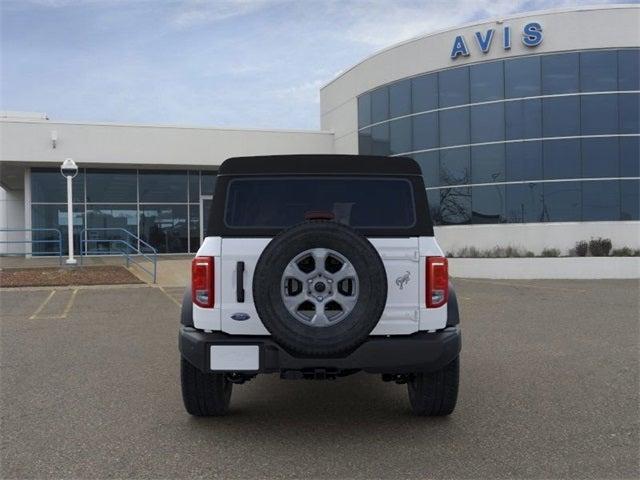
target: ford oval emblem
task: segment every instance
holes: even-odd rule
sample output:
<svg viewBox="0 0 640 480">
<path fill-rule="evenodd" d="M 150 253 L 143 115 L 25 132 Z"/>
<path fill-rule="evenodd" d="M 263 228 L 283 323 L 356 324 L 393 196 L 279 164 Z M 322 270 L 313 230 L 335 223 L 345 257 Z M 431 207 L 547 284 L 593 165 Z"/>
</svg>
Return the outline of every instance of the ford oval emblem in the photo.
<svg viewBox="0 0 640 480">
<path fill-rule="evenodd" d="M 249 319 L 250 317 L 251 316 L 246 313 L 236 313 L 232 315 L 231 314 L 231 318 L 234 320 L 239 321 L 245 321 Z"/>
</svg>

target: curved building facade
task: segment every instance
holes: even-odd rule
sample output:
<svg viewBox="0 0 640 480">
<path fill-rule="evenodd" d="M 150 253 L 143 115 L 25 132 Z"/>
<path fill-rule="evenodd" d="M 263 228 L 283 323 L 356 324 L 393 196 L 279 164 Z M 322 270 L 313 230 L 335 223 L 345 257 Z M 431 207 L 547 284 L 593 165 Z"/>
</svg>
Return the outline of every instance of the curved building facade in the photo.
<svg viewBox="0 0 640 480">
<path fill-rule="evenodd" d="M 636 5 L 534 13 L 465 27 L 421 37 L 390 48 L 361 62 L 322 89 L 322 129 L 335 131 L 337 151 L 412 157 L 422 166 L 432 214 L 441 234 L 450 226 L 465 226 L 479 235 L 481 248 L 512 242 L 528 246 L 530 235 L 543 237 L 552 232 L 542 226 L 561 224 L 565 245 L 604 232 L 630 244 L 637 244 L 640 213 L 640 79 L 640 34 L 637 27 L 640 9 Z M 459 236 L 459 228 L 447 246 L 465 246 L 474 241 Z M 489 224 L 484 230 L 475 226 Z"/>
</svg>

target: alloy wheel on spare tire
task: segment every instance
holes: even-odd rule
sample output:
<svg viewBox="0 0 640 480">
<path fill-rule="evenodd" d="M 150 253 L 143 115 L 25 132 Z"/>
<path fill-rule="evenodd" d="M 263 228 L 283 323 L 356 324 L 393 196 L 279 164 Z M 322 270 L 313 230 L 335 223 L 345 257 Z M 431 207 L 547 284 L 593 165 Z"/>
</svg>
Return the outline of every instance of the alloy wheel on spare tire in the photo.
<svg viewBox="0 0 640 480">
<path fill-rule="evenodd" d="M 335 222 L 314 220 L 293 227 L 276 236 L 266 247 L 257 263 L 253 280 L 253 295 L 256 308 L 263 323 L 277 342 L 291 353 L 314 356 L 331 356 L 351 351 L 364 342 L 379 320 L 387 300 L 387 282 L 385 268 L 376 250 L 368 240 L 349 227 Z"/>
</svg>

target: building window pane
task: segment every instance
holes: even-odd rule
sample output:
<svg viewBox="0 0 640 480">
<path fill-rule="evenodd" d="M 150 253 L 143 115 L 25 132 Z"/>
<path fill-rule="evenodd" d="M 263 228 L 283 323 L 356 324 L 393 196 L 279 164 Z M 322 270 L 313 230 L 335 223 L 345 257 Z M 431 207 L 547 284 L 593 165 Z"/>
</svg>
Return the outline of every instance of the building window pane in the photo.
<svg viewBox="0 0 640 480">
<path fill-rule="evenodd" d="M 388 87 L 381 87 L 371 93 L 371 123 L 375 123 L 389 119 L 389 94 Z"/>
<path fill-rule="evenodd" d="M 583 194 L 582 196 L 583 202 L 582 221 L 611 221 L 620 220 L 620 196 L 619 181 L 615 181 L 589 181 L 583 182 L 582 190 Z"/>
<path fill-rule="evenodd" d="M 411 113 L 411 84 L 410 80 L 405 80 L 394 84 L 389 87 L 390 105 L 390 118 L 407 115 Z"/>
<path fill-rule="evenodd" d="M 412 117 L 413 129 L 413 151 L 435 148 L 439 147 L 438 115 L 437 111 L 432 113 L 417 115 Z"/>
<path fill-rule="evenodd" d="M 365 128 L 359 132 L 358 137 L 358 151 L 360 155 L 371 155 L 372 151 L 371 128 Z"/>
<path fill-rule="evenodd" d="M 380 125 L 377 125 L 371 128 L 372 148 L 372 154 L 375 155 L 385 156 L 389 155 L 390 151 L 389 132 L 389 123 L 385 123 Z"/>
<path fill-rule="evenodd" d="M 492 183 L 505 181 L 505 144 L 499 144 L 497 145 L 475 146 L 471 148 L 471 161 L 472 183 Z"/>
<path fill-rule="evenodd" d="M 494 224 L 504 222 L 505 214 L 505 185 L 490 185 L 492 186 L 472 187 L 472 223 L 477 224 Z"/>
<path fill-rule="evenodd" d="M 618 74 L 618 89 L 623 91 L 628 90 L 640 90 L 640 49 L 634 49 L 632 50 L 622 50 L 618 51 L 618 63 L 619 67 Z"/>
<path fill-rule="evenodd" d="M 516 98 L 534 96 L 539 96 L 541 91 L 540 80 L 540 57 L 530 57 L 506 61 L 504 66 L 505 72 L 505 94 L 506 98 Z"/>
<path fill-rule="evenodd" d="M 640 124 L 639 120 L 640 112 L 640 95 L 636 94 L 619 94 L 620 116 L 620 127 L 619 132 L 623 134 L 636 134 L 640 133 Z"/>
<path fill-rule="evenodd" d="M 422 153 L 413 155 L 413 159 L 420 165 L 426 187 L 430 187 L 439 186 L 439 151 L 434 151 L 432 152 Z"/>
<path fill-rule="evenodd" d="M 411 79 L 412 97 L 412 110 L 414 113 L 437 109 L 438 107 L 438 79 L 437 74 L 430 74 Z"/>
<path fill-rule="evenodd" d="M 640 181 L 636 180 L 620 180 L 621 196 L 621 220 L 640 220 Z"/>
<path fill-rule="evenodd" d="M 138 246 L 131 236 L 121 230 L 125 230 L 136 236 L 138 227 L 137 204 L 130 205 L 90 205 L 87 210 L 87 228 L 110 229 L 108 230 L 89 230 L 87 233 L 87 250 L 92 253 L 97 254 L 119 254 L 125 251 L 130 253 L 137 250 Z M 98 241 L 105 239 L 113 241 Z"/>
<path fill-rule="evenodd" d="M 188 252 L 188 230 L 187 205 L 168 205 L 164 206 L 152 205 L 142 205 L 140 212 L 140 235 L 142 239 L 157 249 L 159 253 L 184 253 Z"/>
<path fill-rule="evenodd" d="M 471 188 L 465 187 L 463 188 L 446 188 L 440 190 L 440 223 L 443 225 L 449 225 L 468 224 L 471 220 Z"/>
<path fill-rule="evenodd" d="M 187 174 L 183 171 L 140 171 L 139 176 L 140 202 L 187 202 Z"/>
<path fill-rule="evenodd" d="M 620 137 L 620 177 L 640 177 L 640 137 Z"/>
<path fill-rule="evenodd" d="M 507 222 L 511 223 L 522 223 L 541 222 L 543 218 L 542 184 L 534 183 L 529 183 L 525 184 L 518 184 L 506 185 Z"/>
<path fill-rule="evenodd" d="M 439 121 L 440 147 L 470 144 L 469 119 L 469 107 L 439 111 Z"/>
<path fill-rule="evenodd" d="M 581 129 L 583 135 L 606 134 L 613 134 L 618 132 L 618 96 L 615 94 L 607 95 L 587 95 L 581 97 Z"/>
<path fill-rule="evenodd" d="M 570 97 L 548 98 L 543 99 L 543 136 L 547 137 L 570 136 L 576 136 L 580 135 L 580 118 L 579 97 Z"/>
<path fill-rule="evenodd" d="M 199 172 L 197 171 L 189 171 L 189 202 L 199 202 L 200 195 L 199 186 L 200 185 Z"/>
<path fill-rule="evenodd" d="M 542 155 L 542 142 L 537 141 L 535 142 L 527 142 L 509 143 L 505 145 L 506 153 L 506 181 L 539 180 L 543 178 Z"/>
<path fill-rule="evenodd" d="M 199 214 L 200 212 L 199 205 L 195 204 L 191 204 L 189 207 L 189 224 L 190 246 L 190 250 L 192 253 L 196 253 L 200 245 L 200 218 Z"/>
<path fill-rule="evenodd" d="M 360 128 L 371 124 L 371 99 L 369 94 L 365 94 L 358 97 L 358 127 Z"/>
<path fill-rule="evenodd" d="M 201 171 L 201 195 L 213 195 L 217 179 L 217 171 Z"/>
<path fill-rule="evenodd" d="M 440 190 L 433 189 L 435 190 L 427 190 L 427 197 L 431 218 L 434 225 L 442 225 L 442 217 L 440 209 Z"/>
<path fill-rule="evenodd" d="M 439 108 L 457 105 L 469 104 L 469 71 L 468 67 L 462 67 L 443 71 L 439 73 Z"/>
<path fill-rule="evenodd" d="M 617 136 L 610 138 L 588 138 L 582 139 L 582 176 L 586 178 L 615 177 L 619 176 L 619 148 Z"/>
<path fill-rule="evenodd" d="M 552 222 L 577 221 L 581 221 L 581 182 L 548 182 L 543 184 L 544 196 L 544 209 L 543 220 Z"/>
<path fill-rule="evenodd" d="M 57 255 L 59 250 L 59 241 L 60 237 L 62 241 L 62 255 L 68 255 L 68 239 L 67 232 L 68 226 L 67 205 L 41 205 L 32 205 L 31 212 L 32 229 L 57 229 L 61 232 L 59 236 L 56 232 L 50 231 L 32 232 L 32 253 L 35 255 Z M 80 251 L 79 239 L 81 230 L 84 228 L 84 205 L 78 204 L 73 204 L 73 234 L 74 250 L 78 255 Z"/>
<path fill-rule="evenodd" d="M 512 101 L 505 103 L 505 110 L 506 140 L 526 138 L 540 138 L 542 135 L 542 103 L 540 99 L 533 99 L 531 100 Z"/>
<path fill-rule="evenodd" d="M 63 177 L 59 169 L 31 169 L 31 202 L 56 203 L 67 203 L 66 177 Z M 83 169 L 79 169 L 78 174 L 72 179 L 73 199 L 74 203 L 84 203 L 84 173 Z"/>
<path fill-rule="evenodd" d="M 390 154 L 399 154 L 408 152 L 412 150 L 412 125 L 411 118 L 407 117 L 407 118 L 398 119 L 390 122 L 389 126 L 390 132 Z"/>
<path fill-rule="evenodd" d="M 458 148 L 445 150 L 440 150 L 440 185 L 457 185 L 470 183 L 470 151 L 469 147 Z"/>
<path fill-rule="evenodd" d="M 478 105 L 471 107 L 471 143 L 478 143 L 504 140 L 505 132 L 504 107 L 504 103 L 495 103 L 497 104 Z"/>
<path fill-rule="evenodd" d="M 577 178 L 581 178 L 580 145 L 580 139 L 567 139 L 565 140 L 552 140 L 543 142 L 543 167 L 544 179 Z"/>
<path fill-rule="evenodd" d="M 579 92 L 579 56 L 576 52 L 569 54 L 564 54 L 546 55 L 541 57 L 542 83 L 542 95 Z"/>
<path fill-rule="evenodd" d="M 87 202 L 137 202 L 137 175 L 136 170 L 118 170 L 96 169 L 87 169 Z"/>
<path fill-rule="evenodd" d="M 503 62 L 497 61 L 470 66 L 470 93 L 471 103 L 486 101 L 496 100 L 504 98 L 504 79 Z"/>
<path fill-rule="evenodd" d="M 613 51 L 593 51 L 589 52 L 584 52 L 580 53 L 580 71 L 581 91 L 585 92 L 598 91 L 616 91 L 618 82 L 617 63 L 617 52 Z"/>
</svg>

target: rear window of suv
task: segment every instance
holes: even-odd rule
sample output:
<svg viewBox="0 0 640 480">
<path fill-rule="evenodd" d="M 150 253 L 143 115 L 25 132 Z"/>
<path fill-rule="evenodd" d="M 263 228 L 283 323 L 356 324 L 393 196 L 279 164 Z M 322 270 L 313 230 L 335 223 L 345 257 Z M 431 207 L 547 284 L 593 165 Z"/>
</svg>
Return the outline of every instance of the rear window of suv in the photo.
<svg viewBox="0 0 640 480">
<path fill-rule="evenodd" d="M 307 216 L 315 214 L 331 214 L 336 221 L 356 228 L 379 229 L 398 228 L 411 228 L 416 224 L 415 204 L 412 185 L 410 181 L 401 178 L 355 177 L 261 177 L 232 179 L 228 185 L 224 220 L 227 227 L 234 228 L 285 228 L 304 221 Z"/>
</svg>

